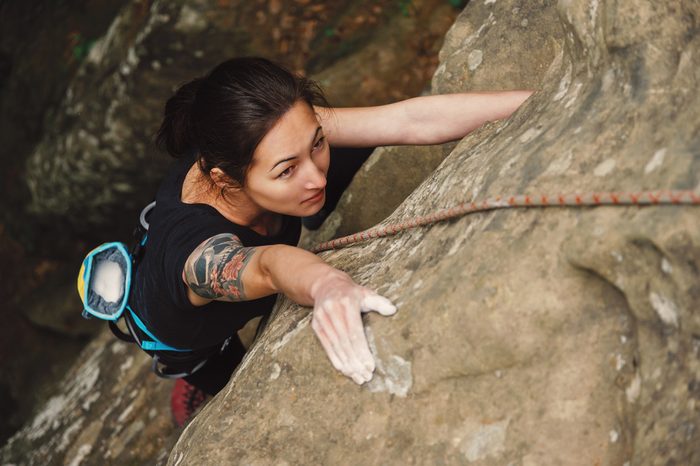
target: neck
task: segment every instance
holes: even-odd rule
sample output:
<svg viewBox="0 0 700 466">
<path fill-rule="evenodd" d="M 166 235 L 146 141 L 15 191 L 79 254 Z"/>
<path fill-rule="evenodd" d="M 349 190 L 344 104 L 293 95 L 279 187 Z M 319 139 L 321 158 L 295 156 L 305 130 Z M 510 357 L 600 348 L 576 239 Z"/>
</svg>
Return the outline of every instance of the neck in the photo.
<svg viewBox="0 0 700 466">
<path fill-rule="evenodd" d="M 190 172 L 193 177 L 189 190 L 183 186 L 182 202 L 203 203 L 213 207 L 228 220 L 239 225 L 247 227 L 263 235 L 269 235 L 274 232 L 278 225 L 276 221 L 280 218 L 273 213 L 260 208 L 243 190 L 227 190 L 223 194 L 207 180 L 203 176 L 197 167 L 192 167 L 196 170 Z"/>
<path fill-rule="evenodd" d="M 216 208 L 222 215 L 231 221 L 241 226 L 245 226 L 263 234 L 267 234 L 271 224 L 271 218 L 275 216 L 270 212 L 264 210 L 257 205 L 242 191 L 226 191 L 224 194 L 216 193 L 209 204 Z"/>
</svg>

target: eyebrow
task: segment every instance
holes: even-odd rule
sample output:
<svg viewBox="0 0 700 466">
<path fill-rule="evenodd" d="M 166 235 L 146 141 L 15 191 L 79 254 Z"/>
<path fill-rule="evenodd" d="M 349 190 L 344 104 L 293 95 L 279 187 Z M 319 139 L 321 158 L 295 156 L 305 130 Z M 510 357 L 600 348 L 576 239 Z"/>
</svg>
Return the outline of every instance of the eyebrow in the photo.
<svg viewBox="0 0 700 466">
<path fill-rule="evenodd" d="M 280 160 L 274 164 L 274 166 L 268 171 L 270 172 L 275 169 L 276 166 L 280 164 L 294 159 L 298 157 L 297 155 L 292 155 Z M 318 126 L 311 140 L 312 145 L 314 141 L 319 133 L 322 129 L 322 127 Z"/>
</svg>

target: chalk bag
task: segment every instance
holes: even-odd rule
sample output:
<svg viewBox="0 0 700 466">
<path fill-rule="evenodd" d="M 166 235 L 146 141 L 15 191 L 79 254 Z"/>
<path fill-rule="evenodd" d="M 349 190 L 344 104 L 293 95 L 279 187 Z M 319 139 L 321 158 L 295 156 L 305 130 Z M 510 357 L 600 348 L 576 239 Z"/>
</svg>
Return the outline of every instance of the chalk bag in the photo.
<svg viewBox="0 0 700 466">
<path fill-rule="evenodd" d="M 91 251 L 83 261 L 78 277 L 77 284 L 78 290 L 84 309 L 82 315 L 86 318 L 97 317 L 104 320 L 116 321 L 120 318 L 127 305 L 131 281 L 132 265 L 131 257 L 124 244 L 120 242 L 109 242 L 101 245 Z"/>
</svg>

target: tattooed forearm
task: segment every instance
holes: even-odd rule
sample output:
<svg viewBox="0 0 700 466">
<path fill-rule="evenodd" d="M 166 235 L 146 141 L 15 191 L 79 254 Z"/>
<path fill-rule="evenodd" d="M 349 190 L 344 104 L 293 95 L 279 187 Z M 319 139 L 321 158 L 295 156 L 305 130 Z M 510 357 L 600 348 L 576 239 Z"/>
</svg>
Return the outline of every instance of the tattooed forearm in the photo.
<svg viewBox="0 0 700 466">
<path fill-rule="evenodd" d="M 247 299 L 244 290 L 242 276 L 244 270 L 255 252 L 255 248 L 244 247 L 235 235 L 226 233 L 214 236 L 197 247 L 189 257 L 184 268 L 184 278 L 191 289 L 199 296 L 210 299 L 219 299 L 223 298 L 228 301 L 242 301 Z"/>
</svg>

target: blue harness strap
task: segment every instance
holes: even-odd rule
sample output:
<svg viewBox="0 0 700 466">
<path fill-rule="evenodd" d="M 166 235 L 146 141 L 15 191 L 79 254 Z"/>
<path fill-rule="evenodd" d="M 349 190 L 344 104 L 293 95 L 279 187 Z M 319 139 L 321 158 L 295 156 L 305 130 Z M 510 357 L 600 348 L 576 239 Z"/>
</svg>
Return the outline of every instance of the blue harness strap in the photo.
<svg viewBox="0 0 700 466">
<path fill-rule="evenodd" d="M 141 348 L 148 351 L 155 351 L 162 350 L 182 352 L 192 351 L 188 349 L 181 349 L 175 348 L 164 343 L 159 340 L 148 330 L 146 326 L 128 304 L 126 307 L 128 309 L 133 320 L 139 328 L 142 331 L 153 340 L 142 340 L 140 343 Z"/>
<path fill-rule="evenodd" d="M 148 351 L 159 351 L 164 350 L 168 351 L 185 352 L 192 351 L 188 349 L 177 349 L 162 342 L 150 332 L 144 323 L 127 303 L 126 308 L 129 310 L 131 317 L 141 331 L 142 331 L 152 339 L 148 340 L 137 341 L 141 348 Z M 134 266 L 134 272 L 141 259 L 143 251 L 148 239 L 148 228 L 147 215 L 151 209 L 155 206 L 155 201 L 143 209 L 140 216 L 140 223 L 134 232 L 135 236 L 141 235 L 141 238 L 135 247 L 130 252 L 130 256 Z"/>
</svg>

